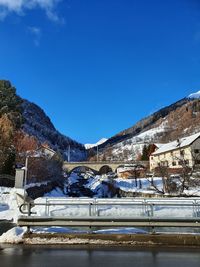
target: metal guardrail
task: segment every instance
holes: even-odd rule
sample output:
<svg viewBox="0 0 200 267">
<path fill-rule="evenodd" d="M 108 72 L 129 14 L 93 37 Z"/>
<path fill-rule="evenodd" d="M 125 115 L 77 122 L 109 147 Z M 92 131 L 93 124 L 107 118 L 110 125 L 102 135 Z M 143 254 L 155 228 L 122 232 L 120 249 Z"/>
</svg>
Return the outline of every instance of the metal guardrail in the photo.
<svg viewBox="0 0 200 267">
<path fill-rule="evenodd" d="M 149 217 L 155 217 L 155 212 L 156 208 L 167 207 L 172 208 L 184 208 L 182 207 L 192 208 L 193 213 L 193 217 L 200 217 L 200 201 L 199 203 L 195 201 L 191 203 L 181 203 L 183 204 L 177 203 L 166 203 L 168 202 L 162 203 L 160 202 L 156 203 L 135 201 L 133 202 L 123 202 L 117 201 L 119 202 L 113 201 L 115 202 L 109 201 L 110 202 L 79 201 L 68 202 L 64 201 L 56 202 L 47 201 L 44 203 L 23 203 L 19 208 L 19 209 L 22 214 L 26 214 L 31 217 L 31 214 L 36 214 L 36 212 L 32 212 L 31 209 L 36 206 L 44 206 L 45 208 L 45 216 L 50 217 L 51 217 L 49 207 L 58 206 L 72 207 L 75 206 L 77 207 L 84 206 L 88 207 L 88 216 L 94 216 L 99 217 L 100 215 L 100 208 L 104 207 L 104 208 L 112 206 L 125 206 L 131 208 L 129 209 L 140 208 L 142 212 L 143 210 L 143 214 L 147 215 Z"/>
<path fill-rule="evenodd" d="M 150 227 L 154 229 L 154 227 L 187 227 L 200 228 L 200 218 L 188 218 L 190 219 L 178 218 L 175 219 L 171 218 L 153 218 L 145 217 L 141 218 L 135 217 L 128 217 L 124 218 L 114 217 L 95 217 L 91 216 L 87 217 L 58 217 L 54 218 L 48 217 L 30 217 L 32 216 L 25 217 L 23 216 L 18 219 L 18 225 L 21 226 L 57 226 L 68 227 L 66 226 L 75 227 Z"/>
<path fill-rule="evenodd" d="M 150 228 L 159 227 L 200 227 L 200 199 L 196 198 L 190 199 L 134 199 L 130 198 L 122 199 L 100 199 L 78 198 L 45 198 L 45 202 L 41 203 L 23 203 L 20 207 L 20 212 L 26 216 L 20 216 L 18 220 L 18 226 L 53 226 L 94 227 L 152 227 Z M 63 207 L 63 209 L 77 208 L 81 210 L 84 206 L 88 212 L 86 216 L 56 216 L 51 214 L 50 207 L 56 212 L 55 206 Z M 184 209 L 190 210 L 192 216 L 187 218 L 178 216 L 165 216 L 161 217 L 156 214 L 157 210 L 164 209 L 172 210 L 175 208 Z M 129 215 L 128 217 L 123 215 L 117 216 L 113 214 L 106 216 L 103 212 L 110 209 L 112 207 L 119 207 L 119 206 L 132 211 L 138 209 L 142 213 L 138 216 Z M 38 217 L 33 208 L 38 207 L 44 207 L 44 215 Z"/>
</svg>

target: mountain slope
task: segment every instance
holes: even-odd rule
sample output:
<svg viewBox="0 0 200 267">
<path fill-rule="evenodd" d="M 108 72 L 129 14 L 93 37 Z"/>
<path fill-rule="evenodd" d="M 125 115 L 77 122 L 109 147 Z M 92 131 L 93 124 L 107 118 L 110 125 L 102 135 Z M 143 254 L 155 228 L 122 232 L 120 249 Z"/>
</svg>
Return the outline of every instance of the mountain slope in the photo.
<svg viewBox="0 0 200 267">
<path fill-rule="evenodd" d="M 149 116 L 141 120 L 131 127 L 127 129 L 122 131 L 109 139 L 99 147 L 100 158 L 109 159 L 115 160 L 126 159 L 130 160 L 139 158 L 142 152 L 144 145 L 150 143 L 159 143 L 168 142 L 178 138 L 192 134 L 200 131 L 200 105 L 199 92 L 198 92 L 180 100 L 175 103 L 163 108 Z"/>
<path fill-rule="evenodd" d="M 86 154 L 85 147 L 81 144 L 75 141 L 70 138 L 63 135 L 58 131 L 55 128 L 50 119 L 40 107 L 35 104 L 30 102 L 26 100 L 23 100 L 22 105 L 24 122 L 22 128 L 24 132 L 31 136 L 35 136 L 40 143 L 46 143 L 53 149 L 60 152 L 66 160 L 70 146 L 70 161 L 78 161 L 86 159 Z"/>
</svg>

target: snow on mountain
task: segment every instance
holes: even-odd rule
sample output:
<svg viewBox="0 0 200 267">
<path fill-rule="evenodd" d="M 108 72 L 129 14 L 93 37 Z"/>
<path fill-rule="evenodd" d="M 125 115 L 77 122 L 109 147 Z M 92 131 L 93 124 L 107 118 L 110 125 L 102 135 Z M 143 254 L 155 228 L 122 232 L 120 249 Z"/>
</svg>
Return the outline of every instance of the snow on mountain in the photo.
<svg viewBox="0 0 200 267">
<path fill-rule="evenodd" d="M 168 123 L 165 119 L 159 126 L 143 132 L 136 136 L 136 138 L 141 138 L 139 139 L 151 141 L 154 137 L 160 133 L 166 132 L 165 131 L 167 127 L 167 123 Z"/>
<path fill-rule="evenodd" d="M 104 143 L 109 139 L 103 138 L 101 139 L 96 143 L 94 144 L 85 144 L 85 148 L 88 149 L 95 147 Z"/>
<path fill-rule="evenodd" d="M 125 158 L 129 161 L 134 160 L 136 160 L 141 153 L 142 155 L 142 152 L 144 145 L 151 142 L 153 143 L 156 138 L 156 136 L 162 133 L 166 130 L 168 124 L 167 120 L 164 120 L 162 124 L 157 127 L 151 129 L 143 132 L 131 138 L 118 143 L 112 147 L 113 151 L 113 153 L 112 151 L 113 156 L 119 160 L 121 159 L 119 158 Z"/>
<path fill-rule="evenodd" d="M 199 99 L 200 97 L 200 91 L 198 91 L 198 92 L 190 94 L 188 97 L 190 99 L 195 99 L 195 98 Z"/>
<path fill-rule="evenodd" d="M 120 132 L 107 140 L 106 142 L 99 146 L 99 151 L 101 154 L 101 158 L 108 160 L 114 159 L 118 160 L 123 159 L 133 159 L 137 155 L 141 153 L 142 148 L 144 144 L 157 143 L 167 143 L 172 141 L 178 139 L 191 135 L 195 133 L 200 132 L 200 91 L 196 92 L 189 95 L 189 96 L 182 99 L 170 105 L 165 107 L 146 117 L 139 121 L 131 127 Z"/>
</svg>

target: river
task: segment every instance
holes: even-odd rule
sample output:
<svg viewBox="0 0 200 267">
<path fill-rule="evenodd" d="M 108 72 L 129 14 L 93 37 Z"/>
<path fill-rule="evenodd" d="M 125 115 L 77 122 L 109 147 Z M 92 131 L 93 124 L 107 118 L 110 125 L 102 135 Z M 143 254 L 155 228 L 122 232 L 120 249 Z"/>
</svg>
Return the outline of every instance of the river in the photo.
<svg viewBox="0 0 200 267">
<path fill-rule="evenodd" d="M 168 249 L 164 248 L 151 248 L 147 249 L 141 248 L 108 248 L 76 247 L 54 246 L 42 246 L 4 245 L 0 247 L 0 266 L 3 267 L 73 267 L 146 267 L 144 266 L 153 267 L 167 267 L 171 266 L 192 267 L 200 267 L 200 250 L 196 249 L 180 248 L 182 249 L 172 248 Z"/>
</svg>

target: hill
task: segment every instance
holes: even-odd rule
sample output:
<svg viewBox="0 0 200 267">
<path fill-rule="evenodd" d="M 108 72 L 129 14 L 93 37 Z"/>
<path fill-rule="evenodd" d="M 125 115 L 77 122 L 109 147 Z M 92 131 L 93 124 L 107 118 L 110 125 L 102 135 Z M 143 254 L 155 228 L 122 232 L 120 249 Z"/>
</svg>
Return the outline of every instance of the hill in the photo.
<svg viewBox="0 0 200 267">
<path fill-rule="evenodd" d="M 55 128 L 50 119 L 40 107 L 35 104 L 30 102 L 27 100 L 22 100 L 22 115 L 24 119 L 22 126 L 22 130 L 29 135 L 36 137 L 39 143 L 47 143 L 50 147 L 56 151 L 58 151 L 63 155 L 64 159 L 67 159 L 68 153 L 70 148 L 70 157 L 71 161 L 80 161 L 86 159 L 86 152 L 85 147 L 81 144 L 66 136 L 62 134 L 57 130 Z"/>
<path fill-rule="evenodd" d="M 4 80 L 0 80 L 0 173 L 14 174 L 14 167 L 17 156 L 21 153 L 30 150 L 34 150 L 43 143 L 58 152 L 66 159 L 70 150 L 70 159 L 74 161 L 86 160 L 86 150 L 84 146 L 70 138 L 65 136 L 56 130 L 50 119 L 40 107 L 35 104 L 23 99 L 16 94 L 16 90 L 9 81 Z"/>
<path fill-rule="evenodd" d="M 190 95 L 166 107 L 161 109 L 149 116 L 141 120 L 131 127 L 120 132 L 114 136 L 108 139 L 106 142 L 99 146 L 99 158 L 106 160 L 118 160 L 122 159 L 133 160 L 140 158 L 145 144 L 147 145 L 151 143 L 165 143 L 200 131 L 200 105 L 199 92 Z"/>
</svg>

